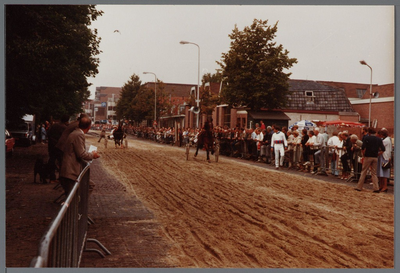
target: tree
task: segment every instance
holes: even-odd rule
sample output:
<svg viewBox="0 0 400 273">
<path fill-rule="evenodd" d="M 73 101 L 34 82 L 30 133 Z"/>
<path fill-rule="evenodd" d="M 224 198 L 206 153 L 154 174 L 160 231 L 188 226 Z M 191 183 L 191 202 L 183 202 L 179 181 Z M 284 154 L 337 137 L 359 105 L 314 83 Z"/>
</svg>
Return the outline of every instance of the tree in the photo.
<svg viewBox="0 0 400 273">
<path fill-rule="evenodd" d="M 219 73 L 214 74 L 208 73 L 203 75 L 202 82 L 202 87 L 200 90 L 200 94 L 199 96 L 201 101 L 200 105 L 201 113 L 203 113 L 207 115 L 207 117 L 211 116 L 217 105 L 220 104 L 220 97 L 216 94 L 212 93 L 210 90 L 211 87 L 205 87 L 206 83 L 221 83 L 222 79 L 222 75 Z"/>
<path fill-rule="evenodd" d="M 139 93 L 142 87 L 142 86 L 141 82 L 139 78 L 140 77 L 135 74 L 133 74 L 128 81 L 122 88 L 120 95 L 120 98 L 117 103 L 116 107 L 116 111 L 117 119 L 121 119 L 124 118 L 130 120 L 135 120 L 135 116 L 133 111 L 132 110 L 132 103 L 135 98 Z"/>
<path fill-rule="evenodd" d="M 284 70 L 288 69 L 297 63 L 297 59 L 288 57 L 288 51 L 283 49 L 283 45 L 277 45 L 273 40 L 276 36 L 278 22 L 273 26 L 269 26 L 267 21 L 265 21 L 255 19 L 250 27 L 245 27 L 243 31 L 239 31 L 236 25 L 233 31 L 229 36 L 232 40 L 229 52 L 222 54 L 221 62 L 217 62 L 223 70 L 224 85 L 221 96 L 224 102 L 230 105 L 236 104 L 250 108 L 254 110 L 258 110 L 262 108 L 273 109 L 285 106 L 287 96 L 289 92 L 289 85 L 288 81 L 291 73 L 285 73 Z"/>
<path fill-rule="evenodd" d="M 26 114 L 35 114 L 43 120 L 64 114 L 75 114 L 82 111 L 82 104 L 90 95 L 88 88 L 87 78 L 96 75 L 98 71 L 99 59 L 94 57 L 100 53 L 99 47 L 100 39 L 97 35 L 97 29 L 92 30 L 88 27 L 97 17 L 102 15 L 102 11 L 97 11 L 94 5 L 6 5 L 6 114 L 7 120 L 12 121 Z"/>
<path fill-rule="evenodd" d="M 140 124 L 143 120 L 147 120 L 151 124 L 154 117 L 154 89 L 146 87 L 140 80 L 139 76 L 133 74 L 128 82 L 122 87 L 120 98 L 117 103 L 116 108 L 117 119 L 122 119 L 122 118 L 134 121 Z M 164 83 L 158 80 L 157 87 L 157 101 L 156 105 L 157 117 L 169 110 L 169 103 L 166 95 L 164 91 Z"/>
</svg>

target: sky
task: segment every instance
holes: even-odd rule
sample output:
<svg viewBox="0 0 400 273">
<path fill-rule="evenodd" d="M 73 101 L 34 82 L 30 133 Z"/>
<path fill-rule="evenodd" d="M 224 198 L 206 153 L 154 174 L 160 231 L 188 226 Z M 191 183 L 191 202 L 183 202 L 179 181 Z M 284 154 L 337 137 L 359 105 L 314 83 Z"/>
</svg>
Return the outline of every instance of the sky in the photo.
<svg viewBox="0 0 400 273">
<path fill-rule="evenodd" d="M 192 44 L 180 45 L 182 40 L 198 44 L 200 48 L 200 74 L 213 73 L 220 67 L 216 62 L 221 60 L 222 53 L 229 52 L 231 40 L 229 36 L 236 25 L 240 31 L 252 24 L 254 19 L 268 20 L 269 26 L 278 22 L 278 31 L 274 41 L 288 50 L 290 58 L 297 58 L 298 62 L 288 72 L 292 73 L 290 79 L 317 80 L 362 83 L 371 83 L 371 70 L 366 66 L 360 64 L 360 60 L 365 60 L 372 68 L 372 84 L 394 83 L 394 6 L 330 6 L 304 5 L 300 6 L 242 5 L 97 5 L 97 9 L 101 10 L 105 13 L 91 24 L 91 28 L 96 28 L 101 39 L 100 48 L 103 52 L 97 56 L 100 60 L 99 71 L 95 78 L 89 78 L 92 99 L 97 86 L 122 87 L 134 73 L 138 75 L 143 83 L 154 81 L 155 77 L 151 74 L 144 75 L 143 72 L 152 72 L 164 83 L 179 83 L 196 85 L 198 81 L 198 47 Z"/>
</svg>

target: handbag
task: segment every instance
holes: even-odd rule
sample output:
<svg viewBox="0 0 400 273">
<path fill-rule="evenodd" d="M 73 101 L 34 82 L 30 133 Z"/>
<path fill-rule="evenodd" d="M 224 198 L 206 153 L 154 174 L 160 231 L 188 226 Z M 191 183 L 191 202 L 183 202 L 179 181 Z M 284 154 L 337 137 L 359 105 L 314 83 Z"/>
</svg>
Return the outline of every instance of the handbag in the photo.
<svg viewBox="0 0 400 273">
<path fill-rule="evenodd" d="M 382 165 L 382 169 L 387 169 L 391 168 L 391 164 L 390 161 L 386 161 L 388 162 L 383 162 Z"/>
</svg>

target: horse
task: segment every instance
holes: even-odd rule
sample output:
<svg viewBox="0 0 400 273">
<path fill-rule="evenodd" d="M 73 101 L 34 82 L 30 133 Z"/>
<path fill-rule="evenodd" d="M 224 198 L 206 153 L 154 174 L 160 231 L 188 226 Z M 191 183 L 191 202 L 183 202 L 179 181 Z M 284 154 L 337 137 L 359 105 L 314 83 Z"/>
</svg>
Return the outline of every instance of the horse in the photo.
<svg viewBox="0 0 400 273">
<path fill-rule="evenodd" d="M 118 127 L 118 129 L 116 129 L 113 133 L 113 135 L 115 143 L 115 148 L 117 148 L 117 145 L 123 147 L 123 143 L 124 133 L 122 129 L 122 127 Z"/>
<path fill-rule="evenodd" d="M 212 155 L 214 152 L 214 148 L 213 146 L 214 142 L 213 135 L 212 131 L 208 122 L 207 122 L 202 129 L 197 138 L 198 139 L 197 144 L 196 151 L 194 157 L 196 157 L 198 153 L 199 148 L 204 147 L 206 150 L 207 160 L 210 164 L 211 161 L 210 160 L 209 154 L 210 150 Z"/>
</svg>

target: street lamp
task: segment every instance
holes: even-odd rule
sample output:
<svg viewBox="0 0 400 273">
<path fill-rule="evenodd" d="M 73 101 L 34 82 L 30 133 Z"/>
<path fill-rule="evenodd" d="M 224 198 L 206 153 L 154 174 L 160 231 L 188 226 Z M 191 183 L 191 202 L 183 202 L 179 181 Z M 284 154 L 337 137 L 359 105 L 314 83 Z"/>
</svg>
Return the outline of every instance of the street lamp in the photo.
<svg viewBox="0 0 400 273">
<path fill-rule="evenodd" d="M 371 71 L 370 88 L 370 94 L 369 111 L 369 116 L 368 127 L 370 127 L 371 123 L 371 112 L 372 96 L 372 67 L 367 64 L 363 59 L 362 61 L 361 59 L 360 64 L 365 65 L 369 67 Z"/>
<path fill-rule="evenodd" d="M 154 89 L 155 94 L 154 109 L 154 122 L 156 122 L 157 121 L 156 116 L 156 91 L 157 81 L 157 77 L 155 73 L 151 72 L 143 72 L 143 74 L 153 74 L 155 77 L 155 91 Z"/>
<path fill-rule="evenodd" d="M 199 108 L 199 101 L 200 103 L 199 95 L 200 77 L 200 48 L 198 44 L 186 41 L 180 41 L 180 44 L 192 44 L 198 47 L 198 80 L 197 91 L 197 95 L 196 100 L 198 110 Z M 197 114 L 196 127 L 199 128 L 199 114 Z"/>
</svg>

